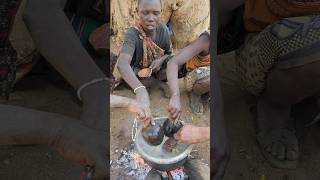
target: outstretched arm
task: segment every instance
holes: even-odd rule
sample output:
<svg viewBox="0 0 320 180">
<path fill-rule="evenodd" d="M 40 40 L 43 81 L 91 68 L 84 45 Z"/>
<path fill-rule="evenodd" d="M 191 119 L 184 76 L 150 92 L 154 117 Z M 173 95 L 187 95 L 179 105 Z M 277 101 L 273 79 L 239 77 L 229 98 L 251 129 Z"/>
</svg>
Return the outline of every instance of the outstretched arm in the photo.
<svg viewBox="0 0 320 180">
<path fill-rule="evenodd" d="M 193 57 L 197 55 L 209 47 L 209 42 L 207 37 L 205 36 L 201 36 L 194 42 L 188 46 L 182 49 L 180 53 L 172 58 L 169 62 L 168 65 L 167 70 L 167 74 L 169 86 L 172 94 L 179 94 L 178 79 L 178 72 L 179 66 L 183 65 L 184 64 Z"/>
<path fill-rule="evenodd" d="M 177 119 L 179 115 L 181 110 L 180 99 L 180 93 L 178 83 L 178 74 L 179 66 L 183 65 L 184 64 L 193 57 L 197 55 L 203 51 L 207 49 L 209 49 L 209 41 L 207 37 L 205 36 L 200 36 L 198 39 L 188 46 L 182 49 L 180 53 L 171 59 L 168 64 L 166 72 L 167 72 L 167 77 L 169 86 L 171 93 L 171 97 L 168 110 L 171 118 L 173 120 Z"/>
<path fill-rule="evenodd" d="M 24 15 L 24 19 L 39 50 L 45 57 L 66 79 L 76 90 L 78 88 L 83 84 L 95 78 L 106 77 L 94 62 L 91 57 L 83 47 L 70 22 L 63 10 L 66 2 L 66 0 L 28 0 Z"/>
<path fill-rule="evenodd" d="M 179 131 L 174 135 L 175 139 L 176 139 L 182 143 L 187 144 L 195 144 L 202 143 L 206 142 L 210 140 L 210 127 L 199 127 L 188 124 L 184 125 L 180 131 Z"/>
<path fill-rule="evenodd" d="M 136 76 L 133 71 L 130 65 L 132 58 L 133 57 L 128 54 L 124 53 L 120 53 L 120 55 L 118 61 L 118 68 L 120 73 L 122 77 L 128 84 L 132 89 L 134 89 L 138 87 L 143 85 Z M 136 99 L 139 104 L 144 108 L 145 112 L 145 117 L 140 119 L 144 122 L 145 127 L 146 125 L 147 127 L 152 120 L 152 116 L 150 108 L 149 95 L 146 89 L 144 88 L 138 88 L 136 92 Z"/>
<path fill-rule="evenodd" d="M 111 94 L 110 97 L 110 107 L 113 108 L 124 108 L 128 110 L 129 112 L 133 113 L 139 117 L 139 119 L 145 119 L 145 117 L 146 111 L 149 109 L 146 109 L 139 103 L 135 100 L 130 98 L 119 96 Z"/>
<path fill-rule="evenodd" d="M 82 45 L 73 28 L 69 20 L 66 16 L 63 10 L 67 0 L 28 0 L 24 15 L 24 19 L 28 28 L 37 47 L 41 53 L 52 66 L 72 85 L 74 89 L 78 89 L 83 84 L 97 78 L 105 78 L 104 74 L 98 66 L 94 62 Z M 108 104 L 107 97 L 107 82 L 100 82 L 84 88 L 81 94 L 83 102 L 83 107 L 82 118 L 86 124 L 96 128 L 106 129 L 107 125 L 106 119 L 107 115 L 106 109 Z"/>
<path fill-rule="evenodd" d="M 24 145 L 31 144 L 46 145 L 52 148 L 61 154 L 65 158 L 76 162 L 82 165 L 91 165 L 96 167 L 97 175 L 106 178 L 107 174 L 106 162 L 110 162 L 107 159 L 106 150 L 107 146 L 105 142 L 106 132 L 100 131 L 95 131 L 85 126 L 78 120 L 63 116 L 58 114 L 38 111 L 25 108 L 6 105 L 0 105 L 0 145 Z"/>
</svg>

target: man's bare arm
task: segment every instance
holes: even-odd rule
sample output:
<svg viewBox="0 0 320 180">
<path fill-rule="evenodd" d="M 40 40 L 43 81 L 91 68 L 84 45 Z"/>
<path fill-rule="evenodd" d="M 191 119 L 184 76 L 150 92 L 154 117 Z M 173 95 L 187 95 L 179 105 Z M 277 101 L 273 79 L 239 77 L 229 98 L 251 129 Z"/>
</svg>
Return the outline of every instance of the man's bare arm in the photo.
<svg viewBox="0 0 320 180">
<path fill-rule="evenodd" d="M 83 47 L 70 22 L 63 10 L 66 2 L 66 0 L 28 0 L 24 15 L 24 19 L 38 48 L 45 57 L 56 69 L 60 69 L 60 72 L 75 89 L 79 88 L 82 84 L 96 78 L 106 77 L 95 63 L 91 57 Z"/>
<path fill-rule="evenodd" d="M 69 20 L 66 16 L 63 10 L 66 2 L 66 0 L 28 0 L 24 14 L 24 18 L 27 26 L 37 47 L 41 53 L 52 66 L 76 89 L 85 83 L 98 78 L 105 78 L 104 74 L 89 55 L 82 45 L 73 28 Z M 83 101 L 83 110 L 81 118 L 84 120 L 87 125 L 92 126 L 99 129 L 108 127 L 106 119 L 107 115 L 106 109 L 108 105 L 107 94 L 107 82 L 100 82 L 86 87 L 81 93 L 81 97 Z"/>
<path fill-rule="evenodd" d="M 106 132 L 100 132 L 94 131 L 83 124 L 78 120 L 54 113 L 45 112 L 19 107 L 7 105 L 0 105 L 0 118 L 1 122 L 0 129 L 0 145 L 28 145 L 32 144 L 41 145 L 47 145 L 60 153 L 65 158 L 76 162 L 83 165 L 91 165 L 96 167 L 96 174 L 105 178 L 108 172 L 105 163 L 108 162 L 105 150 L 106 149 L 104 141 L 106 136 Z"/>
<path fill-rule="evenodd" d="M 178 77 L 178 72 L 179 66 L 180 66 L 184 64 L 193 57 L 197 55 L 207 48 L 207 50 L 209 46 L 209 42 L 207 37 L 202 36 L 199 38 L 194 42 L 188 46 L 182 49 L 181 52 L 169 61 L 166 72 L 167 72 L 167 76 L 168 82 L 171 92 L 172 95 L 177 94 L 179 94 Z"/>
<path fill-rule="evenodd" d="M 110 108 L 127 108 L 129 106 L 131 99 L 124 97 L 119 96 L 111 94 L 110 97 Z"/>
<path fill-rule="evenodd" d="M 118 59 L 118 68 L 120 73 L 122 77 L 131 88 L 133 89 L 139 86 L 142 86 L 142 84 L 136 76 L 131 67 L 130 64 L 132 60 L 132 56 L 131 56 L 128 54 L 124 53 L 120 53 L 120 55 Z"/>
<path fill-rule="evenodd" d="M 138 87 L 143 85 L 136 76 L 132 69 L 130 65 L 132 58 L 129 54 L 121 53 L 118 60 L 119 61 L 118 66 L 119 71 L 122 77 L 132 89 L 134 89 Z M 146 89 L 144 88 L 138 88 L 136 92 L 136 99 L 144 109 L 145 117 L 145 118 L 140 119 L 144 122 L 145 126 L 149 125 L 150 121 L 153 124 L 151 111 L 149 105 L 150 107 L 149 95 Z"/>
</svg>

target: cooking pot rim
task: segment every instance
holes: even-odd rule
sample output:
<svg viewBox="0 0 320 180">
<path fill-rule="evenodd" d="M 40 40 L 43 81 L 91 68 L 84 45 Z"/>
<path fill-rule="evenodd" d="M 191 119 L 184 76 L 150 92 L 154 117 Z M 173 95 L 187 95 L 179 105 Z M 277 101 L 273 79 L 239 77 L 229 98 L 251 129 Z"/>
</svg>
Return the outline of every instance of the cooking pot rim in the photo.
<svg viewBox="0 0 320 180">
<path fill-rule="evenodd" d="M 188 147 L 181 153 L 176 156 L 168 158 L 163 158 L 150 156 L 149 154 L 146 154 L 143 148 L 137 145 L 139 140 L 143 138 L 141 133 L 143 126 L 144 125 L 140 125 L 137 132 L 136 137 L 135 146 L 139 154 L 146 160 L 152 163 L 154 163 L 160 165 L 168 165 L 176 163 L 183 160 L 191 153 L 193 146 L 194 145 L 188 145 Z M 157 117 L 159 118 L 154 118 L 155 121 L 160 119 L 164 119 L 169 117 Z M 163 144 L 168 137 L 164 137 L 164 140 L 161 145 Z"/>
</svg>

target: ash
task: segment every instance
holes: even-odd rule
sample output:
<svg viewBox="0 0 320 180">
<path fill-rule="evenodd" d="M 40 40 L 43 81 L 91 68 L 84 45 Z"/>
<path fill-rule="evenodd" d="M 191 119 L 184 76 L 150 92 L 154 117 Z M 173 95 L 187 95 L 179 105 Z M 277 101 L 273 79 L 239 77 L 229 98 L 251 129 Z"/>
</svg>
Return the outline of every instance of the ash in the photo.
<svg viewBox="0 0 320 180">
<path fill-rule="evenodd" d="M 116 153 L 120 155 L 117 161 L 111 165 L 115 168 L 122 169 L 125 175 L 132 177 L 137 180 L 144 180 L 151 169 L 151 167 L 146 163 L 145 163 L 143 159 L 134 148 L 134 144 L 131 144 L 129 147 L 121 150 L 116 150 Z M 170 171 L 170 173 L 174 180 L 183 180 L 188 179 L 188 177 L 184 171 L 183 167 Z M 166 172 L 157 171 L 160 173 L 164 176 L 165 176 Z"/>
<path fill-rule="evenodd" d="M 122 150 L 120 150 L 117 152 L 115 152 L 121 154 L 116 162 L 115 168 L 118 168 L 123 169 L 125 174 L 137 180 L 144 180 L 151 168 L 148 164 L 146 164 L 140 155 L 135 151 L 134 146 L 132 143 L 129 147 Z"/>
<path fill-rule="evenodd" d="M 188 177 L 185 173 L 183 169 L 184 168 L 177 168 L 177 169 L 170 171 L 170 175 L 171 174 L 173 179 L 176 180 L 184 180 L 188 179 Z"/>
</svg>

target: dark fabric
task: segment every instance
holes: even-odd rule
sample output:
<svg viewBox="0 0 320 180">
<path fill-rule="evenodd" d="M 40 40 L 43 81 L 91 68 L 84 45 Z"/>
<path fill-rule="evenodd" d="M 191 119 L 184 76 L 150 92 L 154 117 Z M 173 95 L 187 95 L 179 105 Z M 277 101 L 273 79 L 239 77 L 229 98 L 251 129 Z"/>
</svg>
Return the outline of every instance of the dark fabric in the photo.
<svg viewBox="0 0 320 180">
<path fill-rule="evenodd" d="M 1 0 L 0 3 L 0 42 L 2 46 L 8 39 L 12 24 L 13 24 L 14 20 L 14 18 L 18 10 L 20 4 L 20 0 Z"/>
<path fill-rule="evenodd" d="M 243 17 L 244 13 L 244 6 L 241 6 L 234 11 L 231 19 L 226 26 L 218 28 L 218 39 L 217 43 L 218 47 L 218 54 L 222 54 L 225 53 L 230 52 L 237 49 L 243 44 L 246 32 L 245 30 Z"/>
<path fill-rule="evenodd" d="M 165 50 L 164 50 L 155 43 L 152 38 L 147 36 L 142 26 L 143 25 L 137 24 L 133 26 L 135 29 L 139 31 L 139 36 L 143 41 L 143 58 L 141 62 L 140 60 L 140 65 L 144 68 L 148 68 L 154 60 L 158 59 L 164 56 L 164 54 Z"/>
<path fill-rule="evenodd" d="M 128 54 L 132 56 L 131 66 L 141 68 L 140 62 L 142 61 L 143 57 L 143 41 L 140 37 L 139 35 L 139 31 L 137 30 L 133 27 L 130 27 L 126 33 L 124 43 L 120 53 L 124 53 Z M 172 50 L 171 43 L 169 33 L 165 25 L 161 24 L 160 24 L 156 30 L 155 44 L 157 44 L 161 49 L 165 50 L 165 54 L 169 54 L 169 56 L 172 52 Z"/>
<path fill-rule="evenodd" d="M 9 36 L 14 20 L 15 16 L 17 12 L 21 1 L 19 0 L 3 0 L 1 1 L 0 2 L 0 95 L 9 98 L 9 95 L 12 90 L 12 89 L 16 75 L 17 63 L 17 54 L 9 42 Z"/>
<path fill-rule="evenodd" d="M 69 19 L 72 25 L 82 44 L 87 51 L 95 62 L 105 74 L 107 70 L 104 65 L 106 64 L 106 60 L 108 55 L 107 53 L 100 53 L 95 50 L 89 41 L 90 37 L 95 30 L 102 26 L 105 22 L 106 7 L 105 6 L 105 0 L 69 0 L 65 7 L 65 13 Z"/>
<path fill-rule="evenodd" d="M 79 16 L 83 16 L 92 18 L 97 19 L 101 21 L 105 21 L 106 12 L 107 10 L 105 6 L 106 1 L 104 0 L 68 0 L 66 5 L 65 7 L 65 11 L 74 13 Z"/>
<path fill-rule="evenodd" d="M 74 14 L 70 13 L 66 13 L 76 33 L 80 39 L 84 47 L 91 53 L 94 51 L 91 45 L 90 46 L 89 38 L 92 32 L 96 29 L 103 25 L 103 22 L 93 18 L 81 16 Z"/>
</svg>

